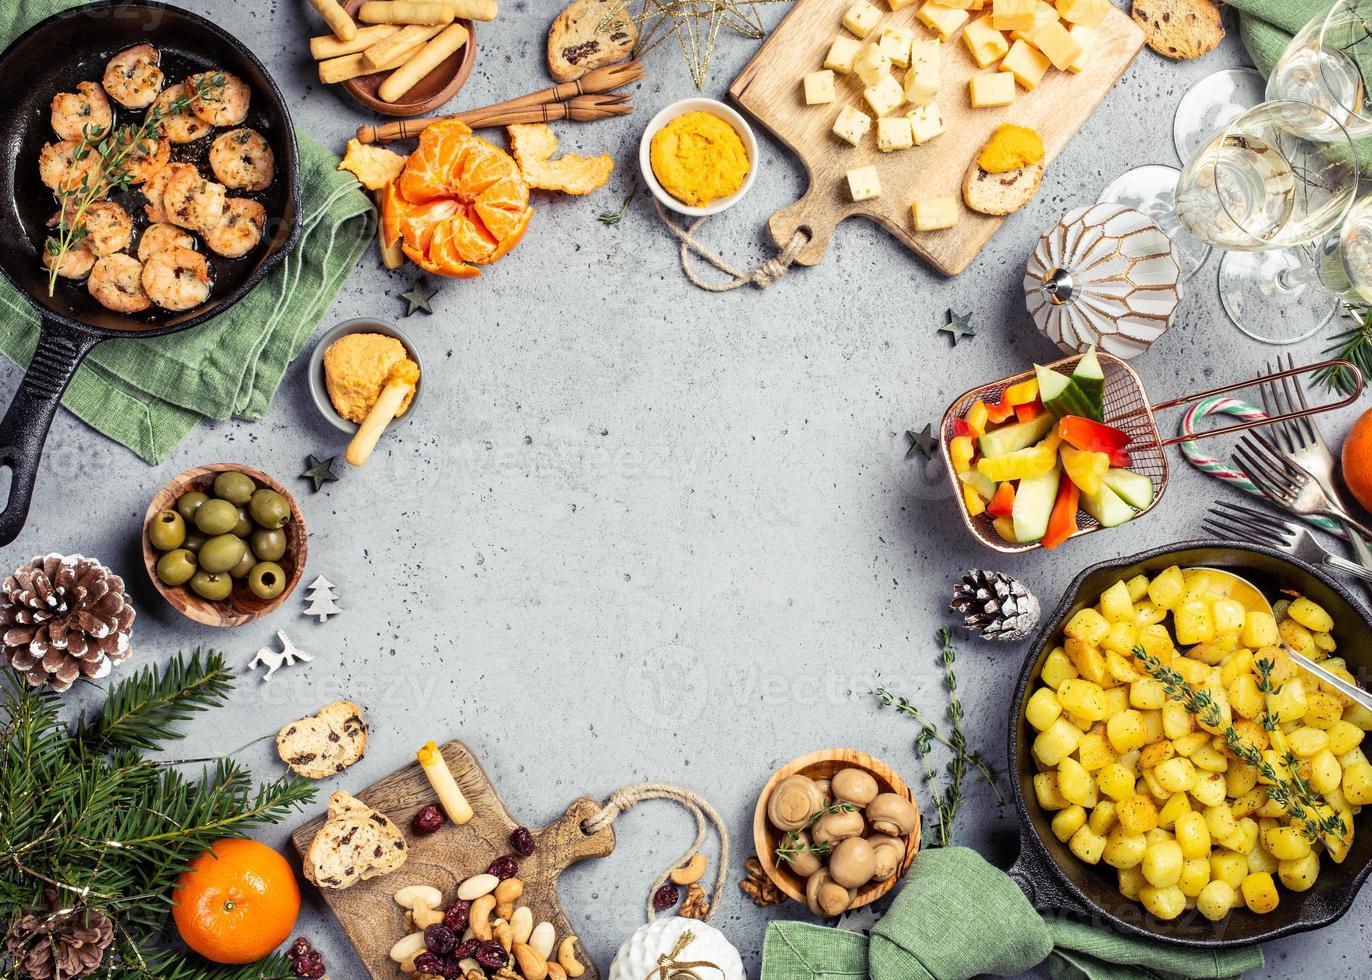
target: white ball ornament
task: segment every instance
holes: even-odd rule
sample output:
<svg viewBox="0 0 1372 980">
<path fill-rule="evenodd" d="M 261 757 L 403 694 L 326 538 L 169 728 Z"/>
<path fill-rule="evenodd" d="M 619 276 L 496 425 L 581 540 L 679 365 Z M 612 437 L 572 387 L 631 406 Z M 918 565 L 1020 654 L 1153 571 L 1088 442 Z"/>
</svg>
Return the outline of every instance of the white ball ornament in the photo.
<svg viewBox="0 0 1372 980">
<path fill-rule="evenodd" d="M 667 980 L 674 977 L 689 977 L 701 980 L 747 980 L 739 952 L 718 929 L 698 920 L 677 916 L 659 919 L 636 930 L 621 946 L 610 967 L 608 980 Z M 679 964 L 675 971 L 668 966 L 674 961 Z M 688 943 L 684 941 L 684 933 L 692 934 Z M 685 971 L 691 963 L 698 964 Z"/>
</svg>

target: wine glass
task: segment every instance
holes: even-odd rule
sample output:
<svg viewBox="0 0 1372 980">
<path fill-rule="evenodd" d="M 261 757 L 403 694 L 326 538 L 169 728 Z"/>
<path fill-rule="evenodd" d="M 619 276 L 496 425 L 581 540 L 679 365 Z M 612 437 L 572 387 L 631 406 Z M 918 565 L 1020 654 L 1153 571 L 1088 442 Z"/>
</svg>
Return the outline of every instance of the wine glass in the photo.
<svg viewBox="0 0 1372 980">
<path fill-rule="evenodd" d="M 1266 79 L 1254 68 L 1234 68 L 1218 71 L 1196 82 L 1183 95 L 1174 114 L 1173 131 L 1174 143 L 1178 157 L 1182 161 L 1188 160 L 1207 143 L 1213 134 L 1231 122 L 1245 111 L 1266 99 Z"/>
<path fill-rule="evenodd" d="M 1285 275 L 1309 263 L 1309 256 L 1285 249 L 1311 243 L 1340 225 L 1353 203 L 1357 191 L 1358 163 L 1354 143 L 1340 124 L 1327 111 L 1307 102 L 1277 99 L 1251 108 L 1214 136 L 1182 169 L 1176 195 L 1177 218 L 1197 238 L 1228 251 L 1218 270 L 1221 301 L 1232 322 L 1249 337 L 1271 344 L 1293 343 L 1317 332 L 1335 313 L 1338 303 L 1328 292 Z"/>
<path fill-rule="evenodd" d="M 1190 233 L 1177 219 L 1175 204 L 1175 193 L 1180 173 L 1179 168 L 1158 164 L 1151 164 L 1134 168 L 1121 174 L 1103 189 L 1097 199 L 1098 203 L 1118 203 L 1149 215 L 1171 239 L 1183 279 L 1188 280 L 1198 272 L 1212 252 L 1211 246 Z"/>
<path fill-rule="evenodd" d="M 1282 285 L 1287 288 L 1305 285 L 1322 287 L 1342 300 L 1357 303 L 1372 303 L 1372 196 L 1364 196 L 1355 203 L 1339 228 L 1329 234 L 1314 248 L 1312 262 L 1282 275 Z"/>
<path fill-rule="evenodd" d="M 1327 13 L 1311 20 L 1294 36 L 1273 68 L 1266 87 L 1266 97 L 1270 100 L 1293 100 L 1307 102 L 1323 110 L 1355 140 L 1372 135 L 1372 108 L 1365 78 L 1372 67 L 1372 0 L 1337 0 Z"/>
</svg>

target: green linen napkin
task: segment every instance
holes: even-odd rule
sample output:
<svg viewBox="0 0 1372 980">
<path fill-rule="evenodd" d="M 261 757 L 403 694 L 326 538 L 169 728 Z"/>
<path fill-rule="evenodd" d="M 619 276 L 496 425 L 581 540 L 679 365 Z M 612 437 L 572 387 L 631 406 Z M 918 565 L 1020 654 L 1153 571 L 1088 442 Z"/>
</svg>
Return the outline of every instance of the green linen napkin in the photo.
<svg viewBox="0 0 1372 980">
<path fill-rule="evenodd" d="M 1013 880 L 971 849 L 950 846 L 920 853 L 914 862 L 901 892 L 868 936 L 807 923 L 778 921 L 769 924 L 764 942 L 762 980 L 962 980 L 982 974 L 1007 976 L 1027 971 L 1047 958 L 1054 980 L 1166 980 L 1173 977 L 1206 980 L 1237 977 L 1264 964 L 1258 947 L 1222 952 L 1186 950 L 1117 935 L 1061 918 L 1045 919 L 1034 910 Z"/>
<path fill-rule="evenodd" d="M 337 171 L 338 158 L 298 131 L 302 192 L 301 208 L 302 236 L 298 247 L 249 294 L 225 314 L 182 333 L 144 341 L 110 340 L 96 347 L 76 373 L 62 403 L 84 421 L 153 464 L 163 461 L 202 418 L 256 420 L 265 412 L 290 362 L 298 355 L 369 244 L 375 231 L 375 211 L 353 176 Z M 7 283 L 0 283 L 0 353 L 26 366 L 37 343 L 37 314 Z M 0 4 L 0 47 L 40 20 L 58 11 L 80 5 L 85 0 L 26 0 Z"/>
<path fill-rule="evenodd" d="M 1264 75 L 1268 74 L 1293 36 L 1309 21 L 1318 14 L 1328 11 L 1333 0 L 1228 0 L 1230 6 L 1239 11 L 1240 36 L 1255 65 Z"/>
</svg>

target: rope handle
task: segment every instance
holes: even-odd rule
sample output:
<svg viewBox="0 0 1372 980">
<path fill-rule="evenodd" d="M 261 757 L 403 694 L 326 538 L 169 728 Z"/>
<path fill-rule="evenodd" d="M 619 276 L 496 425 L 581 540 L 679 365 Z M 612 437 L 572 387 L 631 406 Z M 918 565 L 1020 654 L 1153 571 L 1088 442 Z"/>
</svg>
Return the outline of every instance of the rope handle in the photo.
<svg viewBox="0 0 1372 980">
<path fill-rule="evenodd" d="M 696 836 L 691 846 L 676 862 L 661 873 L 652 884 L 646 904 L 647 921 L 654 922 L 657 914 L 652 898 L 667 881 L 672 871 L 685 865 L 700 852 L 712 825 L 719 839 L 719 861 L 708 909 L 702 919 L 707 922 L 712 918 L 720 903 L 729 868 L 730 840 L 726 826 L 711 804 L 694 792 L 674 785 L 658 783 L 643 783 L 614 790 L 601 810 L 582 823 L 582 830 L 590 836 L 610 826 L 620 816 L 640 803 L 651 800 L 669 800 L 679 803 L 693 815 L 696 825 Z"/>
<path fill-rule="evenodd" d="M 660 219 L 679 241 L 679 254 L 681 266 L 688 280 L 701 289 L 713 292 L 726 292 L 751 284 L 763 290 L 775 283 L 789 270 L 800 250 L 811 239 L 807 233 L 798 229 L 780 253 L 766 261 L 750 272 L 738 269 L 707 247 L 696 236 L 696 232 L 710 216 L 700 217 L 684 228 L 673 221 L 660 201 L 654 201 Z M 690 252 L 694 252 L 714 267 L 732 277 L 728 282 L 713 282 L 703 279 L 694 269 L 690 260 Z"/>
</svg>

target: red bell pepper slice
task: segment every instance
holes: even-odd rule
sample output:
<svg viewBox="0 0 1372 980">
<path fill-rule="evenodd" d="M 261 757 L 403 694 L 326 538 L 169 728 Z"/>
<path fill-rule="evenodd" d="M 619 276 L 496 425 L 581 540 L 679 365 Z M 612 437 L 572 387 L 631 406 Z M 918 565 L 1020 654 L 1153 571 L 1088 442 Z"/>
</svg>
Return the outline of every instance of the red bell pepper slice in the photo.
<svg viewBox="0 0 1372 980">
<path fill-rule="evenodd" d="M 1087 451 L 1113 454 L 1124 449 L 1130 441 L 1129 435 L 1117 428 L 1077 416 L 1065 416 L 1060 420 L 1058 431 L 1063 440 L 1078 449 Z"/>
<path fill-rule="evenodd" d="M 1015 408 L 1003 394 L 999 403 L 987 403 L 988 419 L 991 423 L 1000 424 L 1005 422 L 1015 414 Z"/>
<path fill-rule="evenodd" d="M 1007 481 L 1000 484 L 988 505 L 986 509 L 993 517 L 1012 517 L 1013 506 L 1015 497 L 1015 489 L 1013 484 Z"/>
<path fill-rule="evenodd" d="M 1078 487 L 1069 479 L 1064 476 L 1059 483 L 1057 495 L 1051 512 L 1047 530 L 1041 543 L 1044 548 L 1051 550 L 1069 538 L 1078 530 L 1077 519 L 1080 492 Z"/>
<path fill-rule="evenodd" d="M 1032 402 L 1015 406 L 1014 411 L 1018 422 L 1026 422 L 1038 417 L 1044 413 L 1045 409 L 1041 401 L 1036 400 Z"/>
<path fill-rule="evenodd" d="M 964 419 L 960 417 L 956 417 L 953 421 L 953 431 L 954 437 L 967 436 L 971 436 L 971 428 Z"/>
<path fill-rule="evenodd" d="M 1112 467 L 1129 469 L 1132 465 L 1132 461 L 1130 453 L 1126 450 L 1120 449 L 1109 453 Z"/>
</svg>

